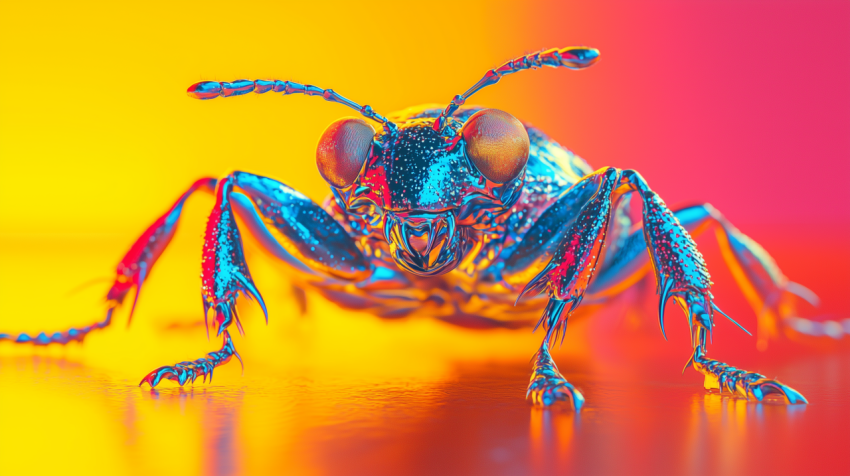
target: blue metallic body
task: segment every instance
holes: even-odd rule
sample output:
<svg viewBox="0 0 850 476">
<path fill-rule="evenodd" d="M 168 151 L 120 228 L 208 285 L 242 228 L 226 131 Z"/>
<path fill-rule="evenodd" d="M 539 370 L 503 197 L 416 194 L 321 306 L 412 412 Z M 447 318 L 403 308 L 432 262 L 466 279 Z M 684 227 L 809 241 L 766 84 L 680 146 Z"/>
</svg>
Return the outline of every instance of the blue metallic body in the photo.
<svg viewBox="0 0 850 476">
<path fill-rule="evenodd" d="M 214 326 L 223 340 L 222 349 L 201 359 L 156 369 L 141 381 L 155 387 L 163 378 L 183 383 L 211 375 L 214 368 L 237 356 L 228 328 L 234 323 L 241 330 L 236 304 L 239 295 L 255 299 L 269 315 L 245 261 L 240 231 L 233 216 L 239 215 L 248 230 L 275 257 L 292 267 L 296 279 L 344 307 L 367 310 L 386 318 L 422 315 L 469 327 L 520 327 L 537 323 L 546 333 L 535 358 L 527 395 L 533 403 L 546 406 L 565 399 L 578 411 L 585 399 L 560 373 L 548 350 L 566 330 L 568 318 L 581 302 L 601 303 L 627 288 L 652 268 L 658 285 L 660 327 L 664 333 L 664 308 L 671 298 L 683 309 L 691 325 L 693 352 L 687 363 L 706 376 L 706 386 L 760 401 L 768 393 L 778 393 L 790 403 L 805 402 L 801 394 L 777 381 L 707 358 L 706 350 L 718 308 L 711 293 L 709 273 L 692 237 L 713 227 L 728 265 L 742 270 L 735 279 L 759 301 L 759 335 L 763 340 L 788 316 L 781 304 L 794 294 L 812 300 L 811 292 L 787 280 L 765 250 L 730 225 L 710 204 L 672 211 L 637 172 L 607 167 L 594 171 L 585 161 L 528 124 L 522 124 L 529 151 L 521 173 L 504 182 L 492 181 L 471 157 L 463 128 L 481 108 L 463 106 L 471 95 L 507 74 L 543 66 L 581 69 L 596 62 L 598 51 L 576 46 L 519 57 L 490 72 L 464 94 L 456 96 L 447 107 L 429 105 L 411 108 L 385 117 L 330 90 L 288 81 L 240 80 L 231 83 L 201 82 L 189 88 L 190 96 L 200 99 L 272 92 L 314 95 L 353 108 L 379 125 L 357 178 L 344 187 L 335 186 L 322 207 L 278 180 L 238 171 L 219 179 L 201 179 L 138 240 L 121 264 L 110 295 L 108 319 L 81 332 L 39 336 L 34 343 L 65 343 L 71 338 L 81 340 L 89 330 L 106 326 L 131 287 L 140 287 L 174 232 L 183 202 L 194 190 L 214 190 L 216 202 L 207 224 L 202 267 L 202 290 L 205 314 L 214 313 Z M 0 334 L 0 338 L 29 342 L 31 337 Z M 822 324 L 807 322 L 810 329 Z"/>
</svg>

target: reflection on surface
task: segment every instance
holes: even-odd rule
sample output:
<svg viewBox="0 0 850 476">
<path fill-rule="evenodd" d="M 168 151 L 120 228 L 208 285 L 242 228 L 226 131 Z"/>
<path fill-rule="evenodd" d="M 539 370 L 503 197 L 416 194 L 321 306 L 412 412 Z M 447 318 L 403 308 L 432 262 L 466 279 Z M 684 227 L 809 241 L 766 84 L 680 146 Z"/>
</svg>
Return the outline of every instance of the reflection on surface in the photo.
<svg viewBox="0 0 850 476">
<path fill-rule="evenodd" d="M 824 392 L 808 387 L 814 405 L 789 407 L 780 403 L 750 403 L 725 396 L 705 393 L 691 382 L 657 381 L 639 385 L 618 382 L 616 376 L 591 374 L 577 380 L 588 395 L 588 409 L 578 416 L 567 408 L 542 409 L 529 407 L 521 400 L 527 370 L 525 362 L 461 362 L 446 379 L 368 379 L 317 372 L 309 376 L 286 371 L 271 377 L 224 376 L 222 384 L 152 390 L 135 386 L 134 382 L 112 378 L 88 366 L 53 357 L 2 357 L 3 453 L 2 474 L 26 474 L 34 465 L 51 472 L 119 474 L 562 474 L 704 474 L 805 473 L 818 466 L 823 474 L 846 474 L 847 461 L 838 457 L 846 451 L 848 411 L 845 405 L 830 402 Z M 825 359 L 847 363 L 847 355 L 822 357 L 809 363 L 820 366 Z"/>
<path fill-rule="evenodd" d="M 567 408 L 531 408 L 523 399 L 530 369 L 529 359 L 540 339 L 526 330 L 483 332 L 463 330 L 428 320 L 385 322 L 367 315 L 343 313 L 317 296 L 309 296 L 307 313 L 301 316 L 283 277 L 259 259 L 251 270 L 264 289 L 282 289 L 279 295 L 266 291 L 271 320 L 267 328 L 258 309 L 243 304 L 247 335 L 235 341 L 246 364 L 244 375 L 236 361 L 216 371 L 214 382 L 184 387 L 166 384 L 154 390 L 136 385 L 141 377 L 156 366 L 197 357 L 215 347 L 198 325 L 197 281 L 182 278 L 195 272 L 194 252 L 171 254 L 151 280 L 129 331 L 119 323 L 88 338 L 84 345 L 40 348 L 0 345 L 0 474 L 177 474 L 181 475 L 284 474 L 310 475 L 639 474 L 849 474 L 847 459 L 850 381 L 850 354 L 777 345 L 760 354 L 745 334 L 718 326 L 715 350 L 717 356 L 794 384 L 813 404 L 790 407 L 776 402 L 752 403 L 704 391 L 700 374 L 678 372 L 689 347 L 684 319 L 671 319 L 668 342 L 637 323 L 654 323 L 654 316 L 625 321 L 624 305 L 612 305 L 607 312 L 573 322 L 563 348 L 553 353 L 562 372 L 585 393 L 587 405 L 579 416 Z M 96 242 L 88 252 L 82 243 L 77 254 L 3 252 L 3 262 L 21 271 L 14 276 L 0 274 L 0 298 L 8 304 L 0 322 L 5 331 L 33 331 L 77 324 L 93 318 L 103 291 L 95 286 L 72 297 L 45 297 L 27 284 L 37 279 L 37 270 L 53 265 L 66 270 L 54 276 L 56 289 L 73 289 L 82 275 L 91 276 L 110 266 Z"/>
<path fill-rule="evenodd" d="M 530 427 L 531 467 L 535 472 L 542 473 L 551 472 L 553 460 L 557 468 L 567 468 L 572 452 L 574 435 L 580 423 L 580 416 L 566 408 L 562 409 L 545 409 L 533 407 L 530 410 L 531 416 Z"/>
</svg>

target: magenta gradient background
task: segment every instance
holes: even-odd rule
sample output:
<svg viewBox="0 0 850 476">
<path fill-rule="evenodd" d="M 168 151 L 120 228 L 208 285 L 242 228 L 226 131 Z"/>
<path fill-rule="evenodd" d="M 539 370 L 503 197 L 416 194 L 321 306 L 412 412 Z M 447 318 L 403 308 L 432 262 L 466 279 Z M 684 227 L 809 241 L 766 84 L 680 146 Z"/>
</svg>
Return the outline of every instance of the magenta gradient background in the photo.
<svg viewBox="0 0 850 476">
<path fill-rule="evenodd" d="M 19 235 L 5 235 L 6 280 L 0 288 L 8 305 L 0 329 L 32 330 L 87 323 L 103 297 L 95 286 L 71 300 L 61 294 L 110 269 L 136 236 L 194 178 L 240 168 L 282 179 L 316 199 L 327 191 L 311 159 L 319 132 L 331 121 L 354 112 L 311 98 L 250 97 L 201 103 L 186 98 L 182 89 L 195 81 L 277 76 L 331 87 L 384 113 L 425 102 L 448 101 L 502 61 L 543 48 L 586 45 L 601 49 L 601 62 L 586 71 L 544 70 L 513 75 L 476 95 L 472 103 L 498 108 L 534 124 L 597 167 L 636 168 L 671 207 L 709 201 L 772 254 L 788 277 L 815 290 L 824 299 L 820 309 L 801 307 L 801 315 L 817 318 L 850 318 L 850 1 L 555 1 L 476 3 L 271 3 L 248 5 L 131 4 L 132 11 L 82 2 L 68 8 L 9 8 L 8 50 L 27 53 L 9 57 L 28 83 L 6 87 L 38 107 L 18 101 L 2 137 L 8 177 L 41 177 L 39 191 L 23 180 L 5 182 L 7 202 L 28 209 L 1 222 Z M 0 459 L 0 465 L 111 474 L 127 472 L 198 474 L 689 474 L 848 474 L 849 368 L 848 350 L 826 338 L 802 344 L 781 338 L 759 353 L 754 339 L 719 317 L 709 355 L 741 368 L 765 373 L 799 389 L 813 402 L 808 407 L 753 403 L 703 393 L 698 372 L 678 373 L 691 351 L 686 318 L 676 306 L 667 305 L 667 342 L 659 333 L 653 282 L 629 291 L 645 312 L 629 313 L 627 298 L 613 303 L 591 319 L 571 321 L 565 346 L 553 351 L 560 370 L 588 396 L 584 412 L 533 409 L 522 399 L 539 333 L 467 332 L 428 321 L 381 322 L 340 312 L 325 300 L 311 299 L 308 317 L 298 315 L 288 293 L 279 293 L 276 263 L 248 258 L 275 317 L 265 329 L 257 305 L 245 306 L 249 334 L 237 343 L 247 365 L 244 377 L 236 361 L 216 372 L 216 384 L 184 388 L 164 385 L 154 392 L 134 386 L 155 365 L 200 356 L 210 348 L 198 326 L 197 272 L 202 226 L 212 200 L 190 200 L 181 229 L 146 288 L 131 330 L 122 321 L 77 347 L 37 349 L 6 346 L 0 364 L 0 421 L 17 431 L 0 434 L 0 447 L 16 457 Z M 729 273 L 710 234 L 697 239 L 716 283 L 712 289 L 719 306 L 753 331 L 756 318 Z M 49 219 L 23 220 L 42 212 L 76 226 L 58 226 Z M 48 154 L 57 143 L 71 155 Z M 37 229 L 59 234 L 39 238 Z M 68 91 L 51 89 L 59 79 Z"/>
<path fill-rule="evenodd" d="M 514 27 L 521 25 L 522 44 L 554 45 L 583 44 L 601 49 L 601 61 L 592 69 L 576 73 L 545 70 L 518 81 L 512 76 L 478 98 L 480 103 L 495 104 L 531 121 L 588 160 L 594 168 L 606 165 L 637 169 L 671 206 L 709 201 L 737 226 L 768 249 L 789 277 L 814 289 L 824 300 L 817 314 L 850 315 L 850 187 L 850 2 L 826 1 L 787 2 L 783 1 L 595 2 L 580 6 L 554 1 L 535 3 L 532 9 L 499 15 L 507 23 L 497 25 L 506 32 L 502 43 L 520 42 Z M 713 274 L 722 274 L 719 254 L 706 250 Z M 500 89 L 498 101 L 484 96 Z"/>
</svg>

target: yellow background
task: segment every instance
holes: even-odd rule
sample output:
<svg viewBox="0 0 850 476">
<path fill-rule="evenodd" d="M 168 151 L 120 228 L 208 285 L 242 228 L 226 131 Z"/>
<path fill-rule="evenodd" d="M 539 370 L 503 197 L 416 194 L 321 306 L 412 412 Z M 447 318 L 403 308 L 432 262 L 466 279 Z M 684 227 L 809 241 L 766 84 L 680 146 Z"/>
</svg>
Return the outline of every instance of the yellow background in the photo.
<svg viewBox="0 0 850 476">
<path fill-rule="evenodd" d="M 316 98 L 273 95 L 195 101 L 184 90 L 196 81 L 271 78 L 314 84 L 386 113 L 421 103 L 444 103 L 473 84 L 488 69 L 518 55 L 549 47 L 582 44 L 602 49 L 600 66 L 579 73 L 549 70 L 514 76 L 476 95 L 475 102 L 500 108 L 541 127 L 597 165 L 638 166 L 668 203 L 711 200 L 742 229 L 763 216 L 786 218 L 777 200 L 794 201 L 800 207 L 786 217 L 821 228 L 776 224 L 751 236 L 761 241 L 786 239 L 784 267 L 796 257 L 798 274 L 843 297 L 846 291 L 846 207 L 833 198 L 846 189 L 846 150 L 834 145 L 841 122 L 821 113 L 844 99 L 810 101 L 818 91 L 845 91 L 843 76 L 818 71 L 849 57 L 821 47 L 826 57 L 794 70 L 772 55 L 793 32 L 806 50 L 809 34 L 788 28 L 813 9 L 802 2 L 778 15 L 763 15 L 757 2 L 654 2 L 650 9 L 627 2 L 599 2 L 597 9 L 558 2 L 532 7 L 523 2 L 17 2 L 3 0 L 0 23 L 0 331 L 38 333 L 88 324 L 101 318 L 106 281 L 69 293 L 92 278 L 107 278 L 135 238 L 197 178 L 240 169 L 278 178 L 319 201 L 328 193 L 314 162 L 316 141 L 329 122 L 355 112 Z M 304 457 L 298 444 L 307 440 L 320 455 L 336 420 L 363 413 L 381 423 L 388 415 L 383 409 L 414 398 L 416 405 L 402 410 L 404 426 L 426 425 L 446 400 L 441 390 L 462 377 L 458 362 L 473 362 L 466 378 L 487 374 L 477 365 L 491 361 L 518 362 L 519 372 L 490 378 L 505 383 L 504 403 L 530 423 L 530 440 L 540 439 L 543 418 L 522 402 L 528 360 L 540 339 L 526 331 L 473 332 L 426 320 L 386 322 L 364 314 L 346 313 L 312 294 L 303 318 L 292 299 L 284 271 L 247 240 L 246 250 L 252 273 L 272 312 L 268 329 L 254 304 L 240 303 L 248 335 L 234 340 L 247 365 L 244 378 L 236 361 L 216 371 L 216 385 L 179 389 L 166 382 L 158 393 L 135 388 L 140 378 L 155 367 L 198 357 L 219 346 L 202 333 L 198 275 L 203 226 L 213 200 L 200 196 L 189 201 L 177 236 L 146 284 L 132 328 L 125 330 L 126 309 L 109 329 L 93 333 L 84 344 L 43 348 L 0 344 L 0 474 L 226 473 L 219 438 L 233 438 L 225 453 L 247 474 L 267 474 L 284 464 L 293 474 L 320 474 L 334 454 Z M 571 323 L 566 345 L 555 355 L 577 378 L 609 359 L 646 369 L 642 356 L 662 349 L 652 309 L 639 319 L 652 331 L 650 344 L 622 348 L 610 343 L 590 356 L 579 323 Z M 687 417 L 720 416 L 703 407 L 697 373 L 677 374 L 690 348 L 684 318 L 667 322 L 664 367 L 683 394 L 698 395 Z M 716 255 L 706 254 L 723 307 L 751 329 L 754 319 Z M 719 62 L 712 43 L 750 30 L 760 54 L 738 60 L 760 65 L 743 71 Z M 628 433 L 615 431 L 598 438 L 598 454 L 607 455 L 611 433 L 624 439 L 619 449 L 635 448 L 633 461 L 644 461 L 654 440 L 642 435 L 658 421 L 637 421 Z M 724 320 L 717 324 L 729 348 L 754 349 L 754 343 Z M 630 387 L 620 393 L 598 390 L 590 395 L 623 411 L 610 421 L 638 414 L 619 407 Z M 832 173 L 810 176 L 782 163 L 798 164 L 801 156 L 813 170 L 821 163 Z M 733 468 L 750 446 L 729 444 L 725 467 Z M 598 321 L 605 331 L 638 319 L 617 307 L 619 321 Z M 819 191 L 794 197 L 769 190 L 777 185 Z M 761 100 L 741 106 L 735 92 L 754 77 L 744 96 Z M 715 425 L 710 440 L 727 442 L 728 426 Z M 755 126 L 769 124 L 753 110 L 786 125 L 785 129 Z M 847 303 L 836 298 L 824 303 L 846 315 Z M 429 446 L 406 440 L 405 455 Z M 703 39 L 703 49 L 691 56 L 694 35 Z M 638 290 L 654 308 L 651 285 Z M 784 69 L 758 76 L 767 63 Z M 572 436 L 572 420 L 555 428 Z M 486 397 L 478 390 L 462 397 L 469 401 Z M 765 106 L 803 105 L 790 112 Z M 735 363 L 744 367 L 755 359 L 746 355 Z M 713 22 L 740 21 L 722 30 Z M 788 150 L 792 158 L 775 156 L 775 150 Z M 691 158 L 702 150 L 711 160 Z M 828 148 L 808 154 L 808 145 Z M 654 409 L 656 395 L 643 396 Z M 777 96 L 757 97 L 762 88 Z M 842 87 L 823 86 L 830 78 Z"/>
<path fill-rule="evenodd" d="M 315 145 L 320 134 L 333 119 L 357 113 L 317 98 L 272 95 L 205 101 L 189 100 L 185 89 L 196 81 L 271 78 L 297 81 L 331 89 L 384 114 L 420 103 L 446 102 L 499 62 L 537 47 L 510 43 L 511 29 L 501 27 L 523 12 L 492 11 L 489 2 L 368 3 L 268 2 L 206 2 L 50 3 L 4 2 L 0 38 L 3 44 L 2 106 L 2 176 L 0 220 L 4 233 L 100 233 L 137 232 L 199 175 L 219 176 L 236 168 L 278 177 L 317 200 L 328 192 L 315 167 Z"/>
<path fill-rule="evenodd" d="M 488 68 L 539 46 L 517 46 L 500 26 L 518 19 L 513 7 L 492 11 L 489 2 L 368 3 L 268 2 L 4 2 L 0 25 L 4 70 L 0 78 L 0 177 L 0 299 L 5 303 L 0 322 L 2 332 L 50 332 L 101 320 L 106 281 L 76 290 L 92 278 L 108 278 L 133 240 L 199 176 L 219 176 L 238 168 L 278 178 L 320 201 L 329 191 L 315 168 L 315 143 L 332 120 L 357 113 L 317 98 L 268 95 L 203 101 L 189 99 L 184 90 L 196 81 L 271 78 L 297 81 L 332 89 L 383 114 L 424 102 L 446 102 L 475 82 Z M 241 304 L 248 336 L 234 338 L 247 366 L 244 378 L 236 361 L 216 371 L 216 383 L 230 385 L 211 402 L 185 406 L 186 393 L 167 382 L 161 386 L 164 402 L 136 389 L 136 381 L 157 366 L 197 358 L 220 345 L 206 340 L 200 320 L 198 267 L 203 227 L 212 199 L 200 196 L 189 201 L 177 236 L 145 286 L 132 328 L 125 330 L 126 308 L 107 330 L 92 333 L 83 344 L 42 348 L 3 344 L 0 473 L 194 473 L 210 471 L 216 449 L 209 442 L 209 425 L 219 425 L 218 413 L 243 407 L 242 397 L 232 401 L 229 393 L 252 389 L 245 405 L 267 409 L 240 414 L 239 427 L 232 436 L 242 441 L 244 469 L 260 475 L 286 460 L 295 473 L 308 474 L 319 471 L 271 450 L 298 438 L 298 428 L 323 421 L 324 415 L 305 416 L 272 431 L 262 424 L 281 400 L 264 396 L 269 384 L 258 377 L 327 374 L 323 381 L 345 380 L 319 400 L 345 406 L 375 391 L 369 380 L 384 382 L 399 378 L 440 379 L 450 374 L 450 357 L 530 357 L 538 338 L 526 332 L 497 331 L 486 336 L 428 321 L 386 323 L 365 314 L 347 314 L 311 295 L 307 316 L 299 316 L 281 266 L 263 259 L 249 239 L 246 248 L 252 271 L 272 313 L 268 329 L 254 305 Z M 35 377 L 43 373 L 62 376 L 58 381 Z M 310 401 L 310 393 L 286 398 Z"/>
</svg>

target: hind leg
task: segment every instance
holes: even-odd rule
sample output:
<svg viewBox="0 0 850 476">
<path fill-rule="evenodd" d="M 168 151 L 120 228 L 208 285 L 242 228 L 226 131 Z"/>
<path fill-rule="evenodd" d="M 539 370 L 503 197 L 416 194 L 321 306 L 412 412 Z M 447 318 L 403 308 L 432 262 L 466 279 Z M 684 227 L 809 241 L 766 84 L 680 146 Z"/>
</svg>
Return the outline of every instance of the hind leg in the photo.
<svg viewBox="0 0 850 476">
<path fill-rule="evenodd" d="M 770 255 L 757 243 L 742 233 L 724 218 L 722 214 L 709 204 L 676 209 L 673 214 L 682 226 L 694 239 L 710 231 L 717 241 L 724 260 L 757 316 L 757 348 L 764 350 L 769 339 L 777 337 L 780 325 L 791 325 L 800 332 L 839 338 L 844 334 L 840 323 L 828 321 L 820 323 L 793 316 L 793 296 L 800 297 L 814 305 L 818 300 L 813 293 L 800 285 L 792 282 L 784 275 Z M 598 299 L 614 295 L 629 287 L 651 269 L 642 229 L 634 229 L 622 240 L 624 244 L 613 253 L 607 254 L 599 272 L 588 289 L 588 299 Z"/>
<path fill-rule="evenodd" d="M 156 262 L 168 245 L 176 232 L 180 216 L 186 200 L 197 191 L 213 192 L 217 181 L 212 178 L 203 178 L 198 180 L 160 217 L 139 237 L 118 265 L 114 282 L 107 295 L 107 313 L 104 320 L 79 328 L 71 328 L 67 330 L 50 334 L 43 332 L 34 337 L 24 333 L 14 336 L 7 334 L 0 334 L 0 340 L 11 340 L 17 343 L 29 343 L 37 345 L 47 345 L 53 343 L 66 344 L 72 341 L 82 341 L 91 331 L 107 327 L 111 322 L 114 311 L 122 305 L 129 292 L 135 287 L 136 292 L 129 319 L 131 319 L 142 287 Z"/>
</svg>

